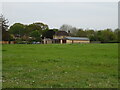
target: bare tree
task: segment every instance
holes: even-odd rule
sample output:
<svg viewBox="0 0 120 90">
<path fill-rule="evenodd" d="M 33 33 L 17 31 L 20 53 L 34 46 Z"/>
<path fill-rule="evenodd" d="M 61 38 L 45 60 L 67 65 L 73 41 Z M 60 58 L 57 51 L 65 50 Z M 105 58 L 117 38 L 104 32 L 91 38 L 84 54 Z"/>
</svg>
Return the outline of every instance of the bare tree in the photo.
<svg viewBox="0 0 120 90">
<path fill-rule="evenodd" d="M 71 25 L 63 24 L 60 28 L 61 31 L 66 31 L 67 32 L 72 29 L 72 26 Z"/>
</svg>

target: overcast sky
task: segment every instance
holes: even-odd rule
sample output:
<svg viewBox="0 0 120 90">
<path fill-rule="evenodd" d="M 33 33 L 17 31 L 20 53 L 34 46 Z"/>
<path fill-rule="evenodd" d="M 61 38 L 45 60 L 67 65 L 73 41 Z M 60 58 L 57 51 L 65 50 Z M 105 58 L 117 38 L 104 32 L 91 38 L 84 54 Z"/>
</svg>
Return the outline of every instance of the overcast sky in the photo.
<svg viewBox="0 0 120 90">
<path fill-rule="evenodd" d="M 118 9 L 117 2 L 84 2 L 86 3 L 78 2 L 40 2 L 6 2 L 2 3 L 2 11 L 5 17 L 9 19 L 9 24 L 11 25 L 15 23 L 19 23 L 28 24 L 35 22 L 42 22 L 48 25 L 49 25 L 50 28 L 60 28 L 60 26 L 64 24 L 68 24 L 78 28 L 82 28 L 84 29 L 88 28 L 97 29 L 103 29 L 110 28 L 114 29 L 118 27 Z"/>
</svg>

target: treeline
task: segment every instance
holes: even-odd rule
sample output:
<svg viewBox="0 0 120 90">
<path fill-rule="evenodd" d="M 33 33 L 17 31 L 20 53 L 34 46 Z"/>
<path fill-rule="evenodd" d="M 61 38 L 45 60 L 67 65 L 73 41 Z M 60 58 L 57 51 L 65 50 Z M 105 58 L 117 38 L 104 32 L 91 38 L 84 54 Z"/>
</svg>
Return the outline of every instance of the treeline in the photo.
<svg viewBox="0 0 120 90">
<path fill-rule="evenodd" d="M 60 29 L 61 30 L 67 31 L 70 32 L 71 36 L 78 37 L 87 37 L 91 40 L 89 41 L 99 41 L 104 43 L 105 41 L 105 43 L 114 42 L 120 42 L 119 38 L 120 39 L 119 37 L 120 33 L 120 29 L 114 29 L 116 30 L 108 29 L 100 30 L 86 29 L 80 29 L 79 27 L 79 29 L 75 27 L 73 27 L 70 25 L 65 24 L 61 26 Z"/>
<path fill-rule="evenodd" d="M 55 31 L 59 30 L 57 29 L 49 29 L 48 25 L 41 23 L 35 23 L 27 25 L 25 25 L 20 23 L 16 23 L 10 27 L 8 31 L 12 36 L 13 38 L 11 39 L 14 39 L 18 41 L 30 41 L 28 42 L 37 41 L 43 41 L 41 40 L 45 37 L 48 38 L 52 38 L 53 34 L 55 34 Z M 51 31 L 53 32 L 50 32 Z"/>
<path fill-rule="evenodd" d="M 11 26 L 10 27 L 7 31 L 7 35 L 6 33 L 3 33 L 3 37 L 4 35 L 3 40 L 4 41 L 16 41 L 18 43 L 24 42 L 27 43 L 33 42 L 34 41 L 39 42 L 43 41 L 41 40 L 45 38 L 50 38 L 52 39 L 54 34 L 55 34 L 56 31 L 58 31 L 58 29 L 49 29 L 48 25 L 45 25 L 47 24 L 36 22 L 38 23 L 28 24 L 30 25 L 25 25 L 20 23 L 16 23 Z"/>
<path fill-rule="evenodd" d="M 95 41 L 108 42 L 118 42 L 118 35 L 119 29 L 115 29 L 114 31 L 111 29 L 107 29 L 95 31 L 96 30 L 91 30 L 87 29 L 89 30 L 78 29 L 73 35 L 73 36 L 82 37 L 88 37 L 91 41 Z"/>
<path fill-rule="evenodd" d="M 48 25 L 41 23 L 35 23 L 27 25 L 25 25 L 20 23 L 16 23 L 14 24 L 9 28 L 8 32 L 10 35 L 9 41 L 10 40 L 15 40 L 19 42 L 20 41 L 30 41 L 28 42 L 37 41 L 42 41 L 43 38 L 50 38 L 52 39 L 54 34 L 55 34 L 56 31 L 60 30 L 68 32 L 71 35 L 69 36 L 80 37 L 88 37 L 90 40 L 91 41 L 109 42 L 117 42 L 119 41 L 118 38 L 120 31 L 119 29 L 112 30 L 112 29 L 97 30 L 85 29 L 78 29 L 74 27 L 67 25 L 63 25 L 59 28 L 61 29 L 49 29 Z"/>
<path fill-rule="evenodd" d="M 31 24 L 27 25 L 20 23 L 16 23 L 11 26 L 10 27 L 7 31 L 8 25 L 7 26 L 8 21 L 4 18 L 2 18 L 3 22 L 2 20 L 2 40 L 5 41 L 14 41 L 12 40 L 19 42 L 31 42 L 35 41 L 40 42 L 43 40 L 41 39 L 48 38 L 53 39 L 53 34 L 54 36 L 55 32 L 60 30 L 68 32 L 70 36 L 79 37 L 87 37 L 91 40 L 89 41 L 98 41 L 107 43 L 110 42 L 120 42 L 119 38 L 120 30 L 120 29 L 116 29 L 114 30 L 110 29 L 98 30 L 86 29 L 82 29 L 74 27 L 71 26 L 66 24 L 62 25 L 59 29 L 49 29 L 49 26 L 46 24 L 38 22 Z"/>
</svg>

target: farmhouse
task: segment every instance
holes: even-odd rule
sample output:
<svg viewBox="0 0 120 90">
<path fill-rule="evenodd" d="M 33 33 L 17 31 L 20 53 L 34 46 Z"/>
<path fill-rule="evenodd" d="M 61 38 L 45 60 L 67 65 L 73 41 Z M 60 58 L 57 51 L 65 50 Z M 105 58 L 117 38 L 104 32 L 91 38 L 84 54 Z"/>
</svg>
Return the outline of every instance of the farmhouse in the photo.
<svg viewBox="0 0 120 90">
<path fill-rule="evenodd" d="M 46 38 L 45 37 L 43 41 L 44 43 L 45 44 L 58 43 L 64 44 L 62 43 L 90 43 L 90 42 L 89 38 L 83 37 L 72 37 L 70 36 L 70 32 L 66 33 L 68 32 L 62 31 L 58 31 L 54 34 L 56 35 L 53 35 L 53 39 Z"/>
<path fill-rule="evenodd" d="M 61 43 L 61 40 L 66 37 L 69 36 L 67 32 L 63 31 L 58 31 L 54 33 L 56 34 L 54 35 L 53 36 L 53 43 Z"/>
</svg>

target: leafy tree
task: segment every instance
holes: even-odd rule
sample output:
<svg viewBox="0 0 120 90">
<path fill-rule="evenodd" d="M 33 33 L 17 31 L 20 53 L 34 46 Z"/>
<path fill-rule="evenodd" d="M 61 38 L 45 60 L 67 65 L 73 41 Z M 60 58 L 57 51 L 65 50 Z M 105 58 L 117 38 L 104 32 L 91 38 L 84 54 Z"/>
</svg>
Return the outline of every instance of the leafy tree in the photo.
<svg viewBox="0 0 120 90">
<path fill-rule="evenodd" d="M 42 32 L 42 30 L 48 30 L 49 29 L 48 25 L 41 23 L 37 22 L 39 23 L 34 23 L 27 26 L 27 30 L 30 32 L 35 30 L 39 30 L 37 31 Z"/>
<path fill-rule="evenodd" d="M 95 31 L 93 30 L 86 30 L 87 36 L 91 41 L 95 41 L 96 40 L 95 37 Z"/>
<path fill-rule="evenodd" d="M 116 41 L 119 42 L 120 42 L 120 29 L 118 28 L 116 29 L 115 29 L 114 33 L 116 37 Z"/>
<path fill-rule="evenodd" d="M 34 30 L 36 31 L 32 31 L 30 34 L 30 38 L 31 36 L 33 40 L 37 41 L 41 41 L 41 34 L 38 30 Z"/>
<path fill-rule="evenodd" d="M 104 35 L 103 34 L 104 31 L 100 30 L 98 31 L 97 32 L 96 40 L 99 41 L 104 41 L 105 39 Z"/>
<path fill-rule="evenodd" d="M 101 37 L 103 38 L 102 42 L 114 42 L 116 39 L 114 32 L 110 29 L 105 29 L 107 30 L 100 31 L 102 32 Z"/>
<path fill-rule="evenodd" d="M 34 38 L 38 37 L 41 37 L 41 35 L 39 31 L 38 30 L 34 30 L 36 31 L 32 31 L 30 34 L 30 37 L 36 37 Z"/>
<path fill-rule="evenodd" d="M 43 38 L 44 37 L 48 38 L 53 39 L 53 35 L 55 35 L 55 31 L 53 30 L 49 30 L 47 31 L 43 34 Z"/>
<path fill-rule="evenodd" d="M 87 37 L 87 35 L 86 31 L 82 30 L 84 29 L 79 29 L 77 33 L 77 36 L 80 37 Z"/>
<path fill-rule="evenodd" d="M 88 37 L 92 35 L 93 36 L 95 32 L 94 30 L 85 30 L 87 34 Z"/>
<path fill-rule="evenodd" d="M 28 37 L 31 32 L 36 30 L 39 31 L 40 35 L 41 33 L 42 35 L 43 31 L 47 31 L 49 29 L 48 25 L 41 23 L 32 23 L 34 24 L 26 25 L 26 35 L 28 35 Z"/>
<path fill-rule="evenodd" d="M 41 31 L 42 30 L 48 30 L 49 28 L 47 24 L 45 24 L 37 22 L 38 23 L 32 23 L 36 25 L 36 27 L 39 27 Z M 37 30 L 38 30 L 38 29 L 37 28 Z"/>
<path fill-rule="evenodd" d="M 20 23 L 16 23 L 10 27 L 9 32 L 15 36 L 16 37 L 22 38 L 20 37 L 24 36 L 25 32 L 25 25 L 24 25 Z"/>
<path fill-rule="evenodd" d="M 29 40 L 29 36 L 30 38 L 32 34 L 32 37 L 37 38 L 38 38 L 38 36 L 35 35 L 39 35 L 39 37 L 39 39 L 42 34 L 42 32 L 49 29 L 48 26 L 48 25 L 41 23 L 37 22 L 37 23 L 30 24 L 28 25 L 24 25 L 20 23 L 16 23 L 10 27 L 9 32 L 12 34 L 16 37 L 18 37 L 22 39 L 23 40 L 29 41 L 27 40 Z"/>
</svg>

